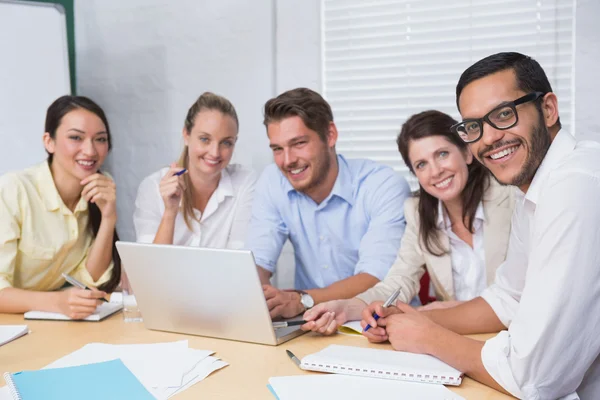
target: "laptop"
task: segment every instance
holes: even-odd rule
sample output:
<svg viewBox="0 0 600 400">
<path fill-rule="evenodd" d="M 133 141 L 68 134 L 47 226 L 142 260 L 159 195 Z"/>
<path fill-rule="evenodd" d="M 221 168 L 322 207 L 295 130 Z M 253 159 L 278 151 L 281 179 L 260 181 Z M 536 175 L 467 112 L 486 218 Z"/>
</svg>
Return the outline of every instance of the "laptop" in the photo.
<svg viewBox="0 0 600 400">
<path fill-rule="evenodd" d="M 177 246 L 171 245 L 146 244 L 118 241 L 116 245 L 142 315 L 145 327 L 149 329 L 271 345 L 278 345 L 304 333 L 299 326 L 294 326 L 275 329 L 272 324 L 253 256 L 251 251 Z"/>
</svg>

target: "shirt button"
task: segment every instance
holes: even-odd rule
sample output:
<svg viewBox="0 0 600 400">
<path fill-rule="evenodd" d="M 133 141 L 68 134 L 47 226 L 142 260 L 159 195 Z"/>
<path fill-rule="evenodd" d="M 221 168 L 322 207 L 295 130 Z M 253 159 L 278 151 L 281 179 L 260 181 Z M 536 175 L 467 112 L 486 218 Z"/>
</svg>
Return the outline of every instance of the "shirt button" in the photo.
<svg viewBox="0 0 600 400">
<path fill-rule="evenodd" d="M 328 269 L 329 266 L 327 265 L 323 265 L 323 266 L 324 269 Z"/>
<path fill-rule="evenodd" d="M 322 242 L 325 238 L 324 237 L 324 236 L 321 235 L 319 238 Z"/>
</svg>

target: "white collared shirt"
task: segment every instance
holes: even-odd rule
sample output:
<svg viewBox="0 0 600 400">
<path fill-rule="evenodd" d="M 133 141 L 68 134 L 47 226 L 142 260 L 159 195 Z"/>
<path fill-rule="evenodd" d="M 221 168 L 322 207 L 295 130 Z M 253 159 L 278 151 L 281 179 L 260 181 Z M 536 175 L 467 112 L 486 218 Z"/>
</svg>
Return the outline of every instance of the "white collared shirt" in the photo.
<svg viewBox="0 0 600 400">
<path fill-rule="evenodd" d="M 474 233 L 473 234 L 473 248 L 465 242 L 452 231 L 450 220 L 441 202 L 438 202 L 438 218 L 437 225 L 439 229 L 445 232 L 449 239 L 454 291 L 455 299 L 461 301 L 468 301 L 480 295 L 487 286 L 487 278 L 485 260 L 485 255 L 483 235 L 484 235 L 483 228 L 485 217 L 481 201 L 476 210 L 475 218 L 473 222 Z"/>
<path fill-rule="evenodd" d="M 203 215 L 194 208 L 195 214 L 199 221 L 191 219 L 192 231 L 186 226 L 181 209 L 176 217 L 173 244 L 187 246 L 239 249 L 243 247 L 250 218 L 256 180 L 256 174 L 238 164 L 231 164 L 222 170 L 221 177 L 217 188 L 209 200 Z M 134 223 L 137 241 L 143 243 L 152 243 L 155 237 L 165 209 L 163 200 L 160 195 L 159 188 L 160 181 L 167 172 L 169 168 L 164 168 L 143 179 L 139 187 L 135 204 Z"/>
<path fill-rule="evenodd" d="M 520 190 L 512 220 L 512 229 L 506 261 L 498 268 L 494 284 L 482 294 L 507 329 L 485 343 L 481 355 L 484 366 L 493 379 L 516 397 L 530 399 L 600 399 L 600 143 L 588 141 L 577 142 L 569 133 L 560 131 L 553 142 L 525 195 Z"/>
</svg>

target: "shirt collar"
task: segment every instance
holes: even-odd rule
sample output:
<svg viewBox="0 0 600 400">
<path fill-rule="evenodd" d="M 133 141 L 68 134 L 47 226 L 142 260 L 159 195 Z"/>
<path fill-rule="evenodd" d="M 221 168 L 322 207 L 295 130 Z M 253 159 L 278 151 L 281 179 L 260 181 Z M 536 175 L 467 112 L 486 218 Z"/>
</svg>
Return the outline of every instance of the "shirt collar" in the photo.
<svg viewBox="0 0 600 400">
<path fill-rule="evenodd" d="M 540 190 L 544 182 L 551 172 L 560 162 L 566 156 L 576 147 L 576 139 L 566 131 L 560 130 L 552 142 L 542 162 L 538 168 L 530 185 L 525 195 L 525 199 L 537 205 Z"/>
<path fill-rule="evenodd" d="M 438 201 L 438 208 L 437 225 L 438 229 L 443 230 L 451 228 L 451 224 L 449 218 L 446 213 L 441 201 Z M 486 219 L 485 214 L 483 208 L 483 203 L 480 201 L 477 207 L 475 215 L 475 219 L 485 223 Z"/>
<path fill-rule="evenodd" d="M 48 211 L 56 211 L 62 208 L 63 214 L 71 214 L 71 212 L 64 203 L 57 189 L 52 175 L 48 161 L 45 161 L 37 165 L 35 177 L 37 188 L 38 186 L 40 196 L 43 200 L 45 206 Z M 78 202 L 74 211 L 76 213 L 88 210 L 88 203 L 82 196 Z"/>
<path fill-rule="evenodd" d="M 351 205 L 354 203 L 354 184 L 351 173 L 346 160 L 342 155 L 337 155 L 338 169 L 338 174 L 331 192 L 321 204 L 325 204 L 334 196 L 340 197 Z M 302 194 L 294 189 L 294 188 L 287 178 L 283 176 L 284 181 L 283 183 L 283 187 L 287 194 L 293 193 Z"/>
</svg>

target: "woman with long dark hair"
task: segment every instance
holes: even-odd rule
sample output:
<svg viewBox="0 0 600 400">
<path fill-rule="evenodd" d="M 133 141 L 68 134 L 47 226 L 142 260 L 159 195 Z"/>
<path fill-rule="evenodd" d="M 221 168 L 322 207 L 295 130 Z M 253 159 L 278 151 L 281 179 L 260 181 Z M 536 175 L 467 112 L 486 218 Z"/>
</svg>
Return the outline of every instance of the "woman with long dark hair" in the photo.
<svg viewBox="0 0 600 400">
<path fill-rule="evenodd" d="M 398 300 L 409 303 L 420 288 L 420 279 L 427 269 L 433 284 L 438 302 L 431 303 L 427 308 L 451 307 L 476 297 L 494 280 L 495 272 L 506 256 L 514 198 L 512 188 L 501 186 L 490 178 L 489 172 L 475 160 L 463 140 L 449 130 L 456 121 L 451 117 L 438 111 L 431 110 L 414 115 L 405 122 L 397 139 L 398 149 L 410 171 L 418 178 L 419 190 L 414 197 L 406 201 L 405 208 L 406 227 L 397 259 L 384 280 L 355 298 L 347 300 L 336 300 L 321 304 L 305 313 L 304 318 L 309 321 L 302 328 L 328 334 L 334 333 L 338 326 L 349 320 L 360 320 L 364 309 L 372 302 L 386 300 L 398 287 L 402 288 Z"/>
<path fill-rule="evenodd" d="M 63 96 L 52 102 L 47 111 L 43 140 L 48 156 L 46 161 L 21 171 L 8 173 L 0 177 L 0 313 L 22 313 L 32 310 L 58 312 L 75 319 L 82 319 L 94 312 L 102 297 L 116 288 L 121 278 L 121 263 L 114 244 L 118 238 L 115 229 L 117 218 L 115 185 L 112 179 L 100 170 L 111 147 L 111 137 L 108 122 L 102 109 L 90 99 L 82 96 Z M 61 273 L 67 273 L 94 290 L 74 288 L 59 291 L 66 283 Z"/>
</svg>

